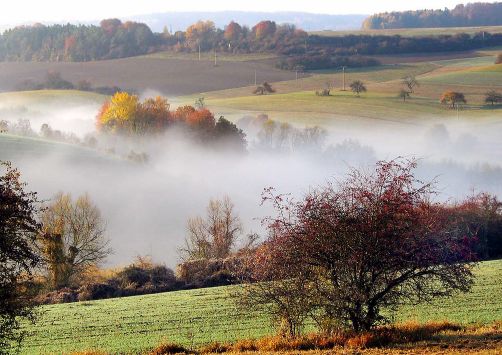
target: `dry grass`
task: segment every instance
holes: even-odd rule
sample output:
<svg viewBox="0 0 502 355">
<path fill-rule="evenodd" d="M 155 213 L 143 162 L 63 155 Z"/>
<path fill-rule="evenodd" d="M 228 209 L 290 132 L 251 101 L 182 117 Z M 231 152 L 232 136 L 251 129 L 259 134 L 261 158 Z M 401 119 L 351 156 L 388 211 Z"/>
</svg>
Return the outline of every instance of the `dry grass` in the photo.
<svg viewBox="0 0 502 355">
<path fill-rule="evenodd" d="M 450 322 L 449 321 L 420 324 L 414 321 L 377 328 L 375 331 L 358 334 L 348 331 L 340 331 L 329 335 L 311 334 L 295 338 L 288 338 L 281 336 L 275 336 L 256 339 L 248 339 L 226 344 L 217 342 L 211 343 L 193 351 L 174 343 L 166 342 L 144 354 L 149 355 L 180 354 L 293 354 L 318 355 L 337 354 L 356 354 L 365 355 L 384 354 L 395 355 L 428 354 L 432 355 L 447 354 L 502 354 L 502 320 L 489 325 L 464 327 Z M 72 353 L 72 355 L 105 355 L 106 353 L 93 350 Z"/>
<path fill-rule="evenodd" d="M 202 354 L 233 353 L 287 354 L 291 353 L 322 354 L 338 353 L 342 354 L 349 353 L 374 354 L 378 353 L 401 354 L 426 353 L 454 353 L 468 351 L 502 351 L 502 321 L 489 326 L 466 328 L 446 321 L 422 324 L 411 322 L 378 328 L 374 331 L 357 334 L 345 331 L 340 331 L 330 335 L 312 334 L 295 338 L 288 338 L 281 336 L 275 336 L 252 340 L 242 340 L 232 344 L 212 343 L 199 349 L 196 353 Z M 176 351 L 182 349 L 171 345 L 163 349 Z M 161 352 L 157 350 L 151 354 L 170 354 L 174 352 Z"/>
</svg>

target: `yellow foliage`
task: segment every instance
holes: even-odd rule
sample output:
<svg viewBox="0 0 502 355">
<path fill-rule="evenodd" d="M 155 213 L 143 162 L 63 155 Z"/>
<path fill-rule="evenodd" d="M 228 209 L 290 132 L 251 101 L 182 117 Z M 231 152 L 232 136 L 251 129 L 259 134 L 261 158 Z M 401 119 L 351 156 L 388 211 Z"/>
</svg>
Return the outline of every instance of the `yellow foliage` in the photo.
<svg viewBox="0 0 502 355">
<path fill-rule="evenodd" d="M 130 131 L 130 123 L 135 117 L 138 109 L 139 99 L 137 95 L 132 95 L 126 92 L 117 92 L 112 98 L 108 104 L 104 104 L 108 106 L 102 111 L 98 117 L 100 127 L 105 127 L 112 131 L 121 130 Z"/>
</svg>

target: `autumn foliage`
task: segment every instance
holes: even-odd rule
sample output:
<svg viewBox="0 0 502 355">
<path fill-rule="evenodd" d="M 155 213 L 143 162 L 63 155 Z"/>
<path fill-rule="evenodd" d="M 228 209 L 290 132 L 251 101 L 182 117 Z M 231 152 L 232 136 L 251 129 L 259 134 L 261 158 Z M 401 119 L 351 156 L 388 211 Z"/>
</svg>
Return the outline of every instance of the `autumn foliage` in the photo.
<svg viewBox="0 0 502 355">
<path fill-rule="evenodd" d="M 272 202 L 277 214 L 264 221 L 269 231 L 269 237 L 249 261 L 249 267 L 253 270 L 250 282 L 244 289 L 242 297 L 244 307 L 269 305 L 270 313 L 286 326 L 286 333 L 297 335 L 307 317 L 313 317 L 320 327 L 328 330 L 334 327 L 347 326 L 358 332 L 367 331 L 388 320 L 381 310 L 392 310 L 404 303 L 416 303 L 449 296 L 457 292 L 468 291 L 473 281 L 472 266 L 469 262 L 475 259 L 472 247 L 476 237 L 475 232 L 459 228 L 459 219 L 440 204 L 431 201 L 435 191 L 432 184 L 421 182 L 414 177 L 415 161 L 398 160 L 378 163 L 374 172 L 353 170 L 344 181 L 331 183 L 312 190 L 300 201 L 294 201 L 286 195 L 277 195 L 271 190 L 265 190 L 264 201 Z"/>
<path fill-rule="evenodd" d="M 239 150 L 244 150 L 246 145 L 244 133 L 229 121 L 222 117 L 217 120 L 212 112 L 203 107 L 198 108 L 188 105 L 178 107 L 175 111 L 170 111 L 170 105 L 166 99 L 161 97 L 149 98 L 141 102 L 138 96 L 124 92 L 117 92 L 110 100 L 105 102 L 100 109 L 96 118 L 96 126 L 100 132 L 128 136 L 148 136 L 162 134 L 172 127 L 176 127 L 189 133 L 193 136 L 205 142 L 228 143 Z"/>
<path fill-rule="evenodd" d="M 451 91 L 446 91 L 441 95 L 440 102 L 441 104 L 446 106 L 451 109 L 455 109 L 459 108 L 461 104 L 466 104 L 467 102 L 463 93 Z"/>
</svg>

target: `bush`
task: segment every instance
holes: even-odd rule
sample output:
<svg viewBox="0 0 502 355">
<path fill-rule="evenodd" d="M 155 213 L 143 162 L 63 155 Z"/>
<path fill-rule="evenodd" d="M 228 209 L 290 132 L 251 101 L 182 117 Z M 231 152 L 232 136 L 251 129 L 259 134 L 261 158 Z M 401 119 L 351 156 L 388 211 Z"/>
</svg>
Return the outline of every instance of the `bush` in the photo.
<svg viewBox="0 0 502 355">
<path fill-rule="evenodd" d="M 306 70 L 314 70 L 331 69 L 346 66 L 354 68 L 359 67 L 367 67 L 380 65 L 379 61 L 375 59 L 356 55 L 350 56 L 342 56 L 323 53 L 321 54 L 314 54 L 310 53 L 305 55 L 291 57 L 280 60 L 277 64 L 278 68 L 286 70 L 296 70 L 299 68 Z"/>
<path fill-rule="evenodd" d="M 197 288 L 221 286 L 234 284 L 238 283 L 238 279 L 235 276 L 238 268 L 240 268 L 241 261 L 238 256 L 232 256 L 225 259 L 202 259 L 184 262 L 178 265 L 177 268 L 176 273 L 180 281 L 184 282 L 187 288 Z"/>
<path fill-rule="evenodd" d="M 183 347 L 174 343 L 165 343 L 160 345 L 147 354 L 150 355 L 158 355 L 177 354 L 188 354 L 191 352 L 190 351 Z"/>
</svg>

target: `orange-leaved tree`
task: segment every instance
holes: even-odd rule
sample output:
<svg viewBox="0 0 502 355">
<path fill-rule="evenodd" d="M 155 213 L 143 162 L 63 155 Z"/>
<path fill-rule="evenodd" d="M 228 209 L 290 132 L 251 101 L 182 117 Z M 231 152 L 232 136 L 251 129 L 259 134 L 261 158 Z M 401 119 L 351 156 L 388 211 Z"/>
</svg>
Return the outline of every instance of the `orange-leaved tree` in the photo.
<svg viewBox="0 0 502 355">
<path fill-rule="evenodd" d="M 461 103 L 466 104 L 467 102 L 463 93 L 451 91 L 446 91 L 441 95 L 440 102 L 443 105 L 447 105 L 449 108 L 454 109 L 459 108 Z"/>
</svg>

